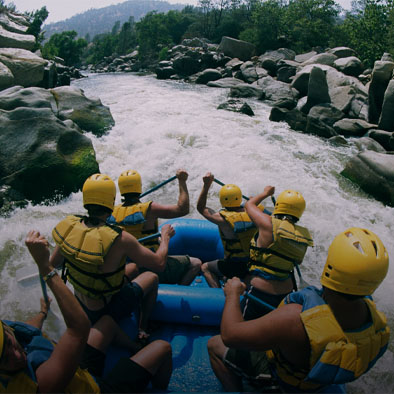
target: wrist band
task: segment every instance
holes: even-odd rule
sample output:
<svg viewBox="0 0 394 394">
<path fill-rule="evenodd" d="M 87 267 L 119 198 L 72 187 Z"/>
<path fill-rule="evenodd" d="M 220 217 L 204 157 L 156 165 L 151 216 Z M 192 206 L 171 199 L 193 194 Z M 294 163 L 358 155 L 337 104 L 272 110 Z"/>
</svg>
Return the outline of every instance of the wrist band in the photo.
<svg viewBox="0 0 394 394">
<path fill-rule="evenodd" d="M 38 312 L 44 314 L 44 319 L 48 318 L 47 317 L 47 313 L 43 311 Z"/>
<path fill-rule="evenodd" d="M 43 280 L 46 282 L 50 279 L 55 275 L 57 275 L 57 272 L 54 268 L 53 270 L 43 277 Z"/>
</svg>

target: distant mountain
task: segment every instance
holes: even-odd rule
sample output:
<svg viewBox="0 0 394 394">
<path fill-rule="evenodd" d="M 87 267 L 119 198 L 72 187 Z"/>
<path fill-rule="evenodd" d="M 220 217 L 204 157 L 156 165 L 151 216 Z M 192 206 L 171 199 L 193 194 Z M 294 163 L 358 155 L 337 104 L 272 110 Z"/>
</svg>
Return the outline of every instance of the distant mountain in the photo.
<svg viewBox="0 0 394 394">
<path fill-rule="evenodd" d="M 75 30 L 82 39 L 89 33 L 91 40 L 95 35 L 111 31 L 115 23 L 119 20 L 121 25 L 128 20 L 131 15 L 136 22 L 149 12 L 153 11 L 162 12 L 167 12 L 170 10 L 180 10 L 184 8 L 186 4 L 171 4 L 165 1 L 153 0 L 130 0 L 118 4 L 96 9 L 91 9 L 83 13 L 78 14 L 68 19 L 54 23 L 47 24 L 42 27 L 45 32 L 45 40 L 49 39 L 52 34 L 59 33 L 64 31 Z"/>
</svg>

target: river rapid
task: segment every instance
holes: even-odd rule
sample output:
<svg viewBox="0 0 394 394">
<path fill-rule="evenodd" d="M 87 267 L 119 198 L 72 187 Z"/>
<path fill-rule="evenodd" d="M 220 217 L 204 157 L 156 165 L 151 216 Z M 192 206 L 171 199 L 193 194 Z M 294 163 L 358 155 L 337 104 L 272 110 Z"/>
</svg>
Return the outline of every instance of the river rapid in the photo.
<svg viewBox="0 0 394 394">
<path fill-rule="evenodd" d="M 99 138 L 89 135 L 92 140 L 101 172 L 109 175 L 116 181 L 122 170 L 135 169 L 141 173 L 144 191 L 173 176 L 178 168 L 185 168 L 189 174 L 188 184 L 191 204 L 190 218 L 201 218 L 195 207 L 202 185 L 202 176 L 210 170 L 223 183 L 234 183 L 240 186 L 244 195 L 253 195 L 263 190 L 266 185 L 275 185 L 277 195 L 285 189 L 295 189 L 302 193 L 306 201 L 306 209 L 299 223 L 308 227 L 313 235 L 315 247 L 309 249 L 301 267 L 304 280 L 318 287 L 321 270 L 325 263 L 328 247 L 335 235 L 349 227 L 355 226 L 367 228 L 378 234 L 388 250 L 392 262 L 386 279 L 374 295 L 374 300 L 387 316 L 393 333 L 388 351 L 369 373 L 347 387 L 348 393 L 371 393 L 394 392 L 394 311 L 392 307 L 394 282 L 394 210 L 371 198 L 339 174 L 349 157 L 357 153 L 357 149 L 351 140 L 348 146 L 337 147 L 320 138 L 292 131 L 286 124 L 269 121 L 270 107 L 256 100 L 247 101 L 255 112 L 255 117 L 216 109 L 228 96 L 229 89 L 210 88 L 169 81 L 161 81 L 152 76 L 139 76 L 131 74 L 98 74 L 72 83 L 83 90 L 88 97 L 99 97 L 105 105 L 109 106 L 116 123 L 106 136 Z M 53 247 L 52 228 L 63 218 L 70 213 L 83 214 L 82 193 L 78 192 L 58 203 L 17 209 L 8 218 L 0 218 L 0 307 L 2 318 L 25 319 L 28 314 L 38 310 L 41 291 L 37 278 L 16 281 L 36 271 L 35 266 L 23 243 L 29 229 L 37 229 L 45 235 Z M 176 180 L 148 196 L 162 203 L 177 203 L 178 188 Z M 53 305 L 54 314 L 50 314 L 45 329 L 57 338 L 64 327 L 57 305 Z M 218 185 L 213 184 L 209 194 L 208 206 L 219 210 Z M 268 207 L 272 206 L 271 201 L 266 201 Z"/>
</svg>

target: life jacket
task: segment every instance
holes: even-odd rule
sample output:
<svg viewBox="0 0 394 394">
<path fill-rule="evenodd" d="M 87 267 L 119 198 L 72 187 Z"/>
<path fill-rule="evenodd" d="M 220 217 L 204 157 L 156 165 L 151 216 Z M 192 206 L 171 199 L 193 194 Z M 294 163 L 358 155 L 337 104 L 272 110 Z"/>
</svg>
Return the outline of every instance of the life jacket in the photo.
<svg viewBox="0 0 394 394">
<path fill-rule="evenodd" d="M 78 216 L 68 216 L 53 229 L 52 235 L 56 243 L 60 248 L 62 255 L 66 258 L 65 265 L 67 278 L 76 290 L 83 294 L 94 299 L 100 299 L 115 294 L 122 288 L 125 274 L 125 260 L 120 262 L 120 267 L 111 272 L 104 273 L 100 270 L 104 263 L 104 259 L 116 238 L 120 235 L 122 231 L 119 227 L 106 224 L 102 226 L 89 228 L 82 223 L 84 217 Z"/>
<path fill-rule="evenodd" d="M 277 377 L 285 389 L 303 391 L 314 391 L 332 384 L 342 384 L 350 382 L 367 372 L 384 353 L 388 346 L 390 331 L 384 314 L 377 310 L 375 304 L 369 297 L 365 298 L 372 319 L 370 323 L 356 331 L 344 332 L 330 309 L 321 296 L 323 291 L 311 286 L 300 291 L 288 294 L 282 304 L 296 303 L 302 305 L 301 318 L 310 342 L 311 352 L 308 370 L 297 370 L 281 356 L 279 352 L 270 350 L 266 353 L 273 366 L 273 375 Z"/>
<path fill-rule="evenodd" d="M 252 239 L 250 245 L 249 270 L 252 274 L 264 276 L 268 274 L 273 279 L 283 279 L 288 278 L 293 271 L 295 264 L 301 264 L 305 255 L 308 246 L 313 246 L 313 241 L 309 232 L 306 228 L 295 224 L 287 220 L 282 220 L 272 216 L 273 236 L 273 242 L 266 248 L 257 247 L 258 232 Z"/>
<path fill-rule="evenodd" d="M 220 236 L 223 244 L 225 260 L 238 261 L 247 263 L 249 259 L 249 253 L 250 241 L 256 231 L 256 226 L 250 218 L 246 211 L 241 212 L 231 211 L 222 208 L 219 213 L 231 227 L 237 239 L 227 239 L 219 228 Z M 262 210 L 264 210 L 264 206 L 260 205 L 258 207 Z"/>
<path fill-rule="evenodd" d="M 108 218 L 107 223 L 117 225 L 138 239 L 154 234 L 158 232 L 158 220 L 156 220 L 154 228 L 150 230 L 144 230 L 143 228 L 146 221 L 146 217 L 152 201 L 147 202 L 139 202 L 133 205 L 127 206 L 119 205 L 114 208 L 112 215 Z M 155 252 L 159 246 L 158 238 L 153 238 L 155 239 L 147 240 L 142 244 Z"/>
<path fill-rule="evenodd" d="M 38 386 L 35 372 L 42 363 L 48 360 L 52 353 L 54 346 L 52 342 L 44 337 L 39 329 L 25 323 L 19 322 L 13 322 L 4 320 L 5 323 L 14 329 L 15 337 L 25 350 L 27 354 L 27 364 L 26 368 L 16 373 L 8 373 L 1 370 L 0 377 L 0 393 L 37 393 Z M 78 368 L 72 379 L 66 388 L 64 393 L 100 393 L 99 387 L 90 373 L 78 367 Z"/>
</svg>

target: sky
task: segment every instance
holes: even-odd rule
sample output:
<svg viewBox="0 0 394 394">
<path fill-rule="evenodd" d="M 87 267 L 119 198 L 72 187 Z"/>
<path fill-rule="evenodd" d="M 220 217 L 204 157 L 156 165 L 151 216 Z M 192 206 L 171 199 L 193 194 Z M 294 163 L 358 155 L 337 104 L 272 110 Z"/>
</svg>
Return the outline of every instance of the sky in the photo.
<svg viewBox="0 0 394 394">
<path fill-rule="evenodd" d="M 122 0 L 6 0 L 5 3 L 8 4 L 12 3 L 15 4 L 17 10 L 21 12 L 39 10 L 45 5 L 49 13 L 49 15 L 45 23 L 49 23 L 64 20 L 73 16 L 76 14 L 86 11 L 92 8 L 100 8 L 123 2 Z M 171 3 L 182 3 L 196 5 L 198 0 L 165 0 Z M 350 4 L 351 0 L 336 0 L 341 6 L 347 9 L 350 9 Z"/>
</svg>

